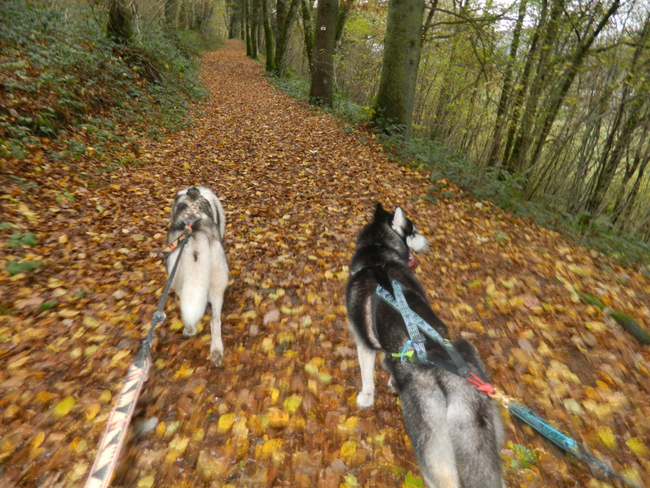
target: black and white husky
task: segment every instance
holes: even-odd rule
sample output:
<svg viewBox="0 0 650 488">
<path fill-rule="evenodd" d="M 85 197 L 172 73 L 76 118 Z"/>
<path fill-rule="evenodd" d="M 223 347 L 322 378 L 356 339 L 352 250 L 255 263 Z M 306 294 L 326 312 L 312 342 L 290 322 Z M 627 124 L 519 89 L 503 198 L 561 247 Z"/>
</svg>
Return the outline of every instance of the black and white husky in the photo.
<svg viewBox="0 0 650 488">
<path fill-rule="evenodd" d="M 502 422 L 496 404 L 465 379 L 431 363 L 392 355 L 408 345 L 409 335 L 401 314 L 384 300 L 373 298 L 378 284 L 393 294 L 392 279 L 400 284 L 409 307 L 434 328 L 443 338 L 447 338 L 447 327 L 432 311 L 424 289 L 409 268 L 414 263 L 409 248 L 417 252 L 428 250 L 428 241 L 417 230 L 399 207 L 393 215 L 378 204 L 372 222 L 365 226 L 358 237 L 356 250 L 351 262 L 346 294 L 349 326 L 356 340 L 363 389 L 357 396 L 358 407 L 367 408 L 374 404 L 374 368 L 377 351 L 384 351 L 384 364 L 391 375 L 390 385 L 399 395 L 405 427 L 410 439 L 425 482 L 430 488 L 503 488 L 499 449 L 503 434 Z M 487 381 L 485 369 L 475 349 L 465 340 L 457 339 L 451 342 L 468 365 L 483 381 Z M 427 338 L 426 349 L 430 357 L 447 358 L 444 347 Z"/>
<path fill-rule="evenodd" d="M 220 201 L 211 190 L 200 186 L 192 186 L 178 192 L 172 205 L 171 223 L 167 238 L 168 245 L 182 234 L 188 222 L 193 222 L 191 236 L 183 251 L 177 272 L 171 287 L 180 299 L 181 314 L 184 325 L 183 335 L 192 336 L 197 332 L 196 325 L 204 314 L 208 301 L 212 307 L 210 356 L 213 363 L 218 366 L 223 359 L 224 350 L 221 335 L 221 313 L 224 297 L 228 282 L 229 272 L 222 240 L 225 229 L 225 215 Z M 170 274 L 178 257 L 179 250 L 175 249 L 167 258 L 167 269 Z"/>
</svg>

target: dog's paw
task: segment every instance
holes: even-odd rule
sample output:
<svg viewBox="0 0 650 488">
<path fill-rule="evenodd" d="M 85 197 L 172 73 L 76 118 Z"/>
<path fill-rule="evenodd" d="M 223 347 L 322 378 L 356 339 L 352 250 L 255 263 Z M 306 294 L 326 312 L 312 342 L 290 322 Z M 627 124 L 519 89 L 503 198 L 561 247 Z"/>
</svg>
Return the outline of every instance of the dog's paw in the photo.
<svg viewBox="0 0 650 488">
<path fill-rule="evenodd" d="M 210 355 L 210 357 L 212 364 L 216 367 L 220 366 L 223 360 L 223 352 L 217 351 L 212 351 Z"/>
<path fill-rule="evenodd" d="M 187 326 L 185 326 L 183 330 L 183 336 L 188 337 L 190 337 L 196 335 L 197 331 L 197 328 L 195 327 L 191 328 Z"/>
<path fill-rule="evenodd" d="M 361 391 L 357 396 L 356 402 L 359 408 L 364 409 L 371 408 L 374 404 L 374 392 L 365 392 Z"/>
</svg>

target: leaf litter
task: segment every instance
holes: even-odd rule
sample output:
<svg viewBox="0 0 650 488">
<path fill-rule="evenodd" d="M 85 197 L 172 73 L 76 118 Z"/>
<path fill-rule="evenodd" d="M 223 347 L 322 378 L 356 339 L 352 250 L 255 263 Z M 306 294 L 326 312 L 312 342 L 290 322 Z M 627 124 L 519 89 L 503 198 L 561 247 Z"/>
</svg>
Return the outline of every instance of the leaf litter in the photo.
<svg viewBox="0 0 650 488">
<path fill-rule="evenodd" d="M 140 140 L 140 166 L 126 166 L 113 173 L 101 173 L 93 160 L 57 161 L 36 148 L 27 163 L 3 162 L 3 172 L 20 178 L 4 179 L 5 195 L 1 201 L 0 307 L 0 486 L 83 487 L 109 412 L 128 367 L 145 336 L 167 275 L 155 253 L 164 247 L 172 199 L 178 190 L 191 184 L 208 185 L 221 199 L 227 215 L 225 246 L 232 277 L 223 309 L 224 363 L 218 370 L 209 363 L 209 314 L 200 322 L 197 337 L 182 338 L 178 302 L 173 295 L 166 304 L 167 319 L 157 332 L 150 371 L 112 487 L 343 486 L 421 486 L 418 468 L 401 423 L 399 401 L 386 389 L 387 375 L 379 369 L 376 408 L 359 412 L 354 401 L 361 382 L 353 339 L 347 330 L 344 293 L 354 241 L 378 200 L 391 209 L 400 204 L 432 243 L 431 253 L 418 256 L 417 274 L 452 335 L 470 339 L 482 354 L 494 383 L 587 445 L 596 455 L 633 480 L 646 479 L 650 471 L 650 368 L 648 351 L 594 307 L 581 301 L 580 294 L 594 295 L 606 306 L 629 314 L 647 331 L 650 324 L 650 279 L 486 202 L 476 202 L 451 183 L 440 180 L 438 205 L 425 200 L 429 175 L 390 162 L 372 134 L 349 131 L 331 116 L 277 92 L 267 82 L 260 65 L 246 58 L 242 43 L 230 41 L 221 50 L 204 56 L 203 76 L 213 95 L 197 107 L 194 127 L 166 135 L 163 141 Z M 614 486 L 503 413 L 507 443 L 501 453 L 509 487 Z"/>
</svg>

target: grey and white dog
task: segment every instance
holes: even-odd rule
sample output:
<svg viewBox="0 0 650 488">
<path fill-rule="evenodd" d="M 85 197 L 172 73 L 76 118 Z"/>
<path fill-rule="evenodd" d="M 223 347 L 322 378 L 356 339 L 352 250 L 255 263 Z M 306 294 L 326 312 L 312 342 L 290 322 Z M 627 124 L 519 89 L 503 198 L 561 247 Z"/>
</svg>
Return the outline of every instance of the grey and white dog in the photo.
<svg viewBox="0 0 650 488">
<path fill-rule="evenodd" d="M 196 325 L 204 314 L 208 301 L 212 307 L 210 356 L 213 363 L 218 366 L 223 359 L 224 350 L 221 335 L 221 312 L 229 276 L 228 266 L 222 240 L 225 229 L 225 215 L 220 201 L 210 189 L 199 186 L 192 186 L 178 192 L 172 205 L 171 223 L 167 238 L 168 245 L 182 234 L 188 222 L 193 222 L 191 236 L 183 251 L 177 272 L 171 287 L 180 299 L 181 314 L 184 325 L 183 335 L 192 336 L 198 331 Z M 169 274 L 178 258 L 179 249 L 175 249 L 167 258 L 167 269 Z"/>
<path fill-rule="evenodd" d="M 420 253 L 429 247 L 427 239 L 419 234 L 400 207 L 392 214 L 378 204 L 372 221 L 361 230 L 350 266 L 350 276 L 346 289 L 346 298 L 349 326 L 355 338 L 361 371 L 362 389 L 357 398 L 358 407 L 367 408 L 374 404 L 374 368 L 377 351 L 384 351 L 384 365 L 391 375 L 390 385 L 399 395 L 405 428 L 409 436 L 425 482 L 430 488 L 500 488 L 504 487 L 499 450 L 503 435 L 502 422 L 496 404 L 465 379 L 430 363 L 392 356 L 404 347 L 410 338 L 401 314 L 384 301 L 373 298 L 378 284 L 392 293 L 391 279 L 399 281 L 409 307 L 434 328 L 442 337 L 447 338 L 447 327 L 432 311 L 424 290 L 410 268 L 414 260 L 408 248 Z M 452 343 L 468 365 L 483 381 L 487 381 L 485 369 L 475 349 L 464 339 L 455 339 Z M 429 355 L 449 360 L 444 348 L 428 338 L 425 346 Z"/>
</svg>

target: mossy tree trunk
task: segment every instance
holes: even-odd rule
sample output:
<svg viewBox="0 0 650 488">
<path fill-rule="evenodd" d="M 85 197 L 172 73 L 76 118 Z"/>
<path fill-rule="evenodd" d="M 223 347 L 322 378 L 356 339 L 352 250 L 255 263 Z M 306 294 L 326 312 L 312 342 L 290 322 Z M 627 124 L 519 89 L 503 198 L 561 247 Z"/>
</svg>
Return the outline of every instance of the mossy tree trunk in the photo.
<svg viewBox="0 0 650 488">
<path fill-rule="evenodd" d="M 293 21 L 297 8 L 299 4 L 299 0 L 277 0 L 277 15 L 276 13 L 277 37 L 274 64 L 274 73 L 278 76 L 282 76 L 285 70 L 284 59 L 286 52 L 290 27 Z"/>
<path fill-rule="evenodd" d="M 125 0 L 111 0 L 109 6 L 109 18 L 107 26 L 107 34 L 114 42 L 122 44 L 127 44 L 131 42 L 134 36 L 132 24 L 132 13 L 129 9 Z"/>
<path fill-rule="evenodd" d="M 251 25 L 250 11 L 249 4 L 249 0 L 243 0 L 244 9 L 245 27 L 245 40 L 247 48 L 247 56 L 251 57 L 252 55 Z"/>
<path fill-rule="evenodd" d="M 313 66 L 311 81 L 310 96 L 310 101 L 315 104 L 327 106 L 331 108 L 333 104 L 333 93 L 334 65 L 333 60 L 335 48 L 335 41 L 336 25 L 338 14 L 338 0 L 319 0 L 317 10 L 316 28 L 314 39 Z"/>
<path fill-rule="evenodd" d="M 313 73 L 313 56 L 314 34 L 314 30 L 311 12 L 311 0 L 301 0 L 301 7 L 303 26 L 305 52 L 310 73 Z"/>
<path fill-rule="evenodd" d="M 178 24 L 178 0 L 166 0 L 164 8 L 165 24 L 165 31 L 171 34 L 175 34 Z"/>
<path fill-rule="evenodd" d="M 258 50 L 259 42 L 258 38 L 260 18 L 260 0 L 251 0 L 250 11 L 251 17 L 250 22 L 251 30 L 250 34 L 251 44 L 251 58 L 258 60 Z"/>
<path fill-rule="evenodd" d="M 389 0 L 387 26 L 379 88 L 375 104 L 374 123 L 384 131 L 402 134 L 405 140 L 410 139 L 412 114 L 416 80 L 420 58 L 421 36 L 422 23 L 425 4 L 424 0 Z"/>
<path fill-rule="evenodd" d="M 343 37 L 344 29 L 350 10 L 354 4 L 354 0 L 341 0 L 338 13 L 336 27 L 335 38 L 336 48 L 339 48 Z"/>
<path fill-rule="evenodd" d="M 267 72 L 274 72 L 274 43 L 273 32 L 269 16 L 268 0 L 262 0 L 262 6 L 263 24 L 265 39 L 266 67 L 265 67 Z"/>
</svg>

